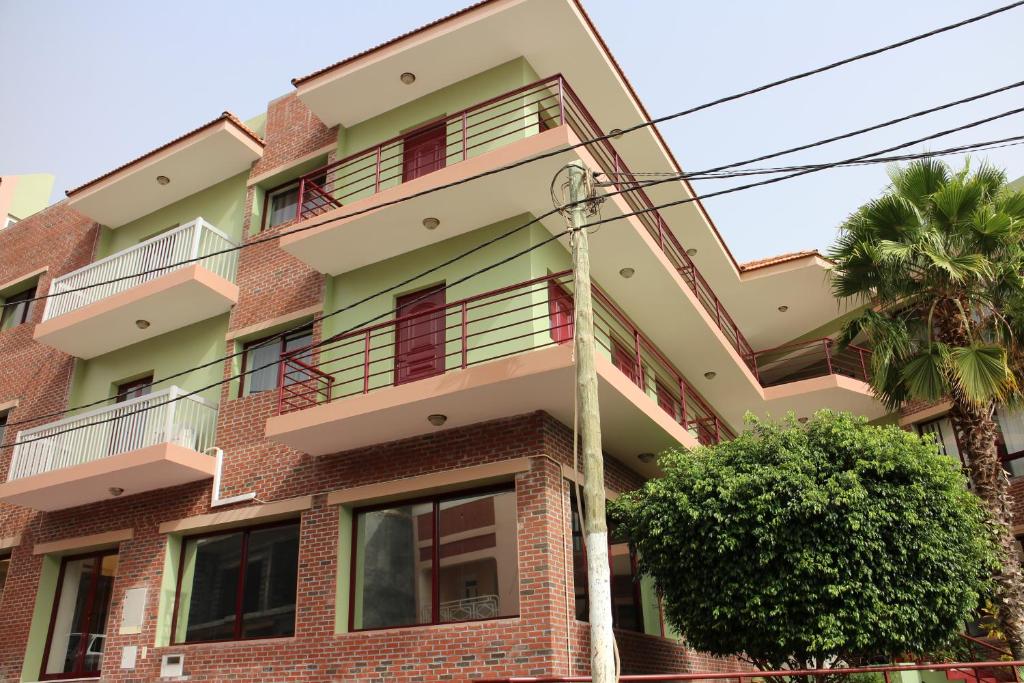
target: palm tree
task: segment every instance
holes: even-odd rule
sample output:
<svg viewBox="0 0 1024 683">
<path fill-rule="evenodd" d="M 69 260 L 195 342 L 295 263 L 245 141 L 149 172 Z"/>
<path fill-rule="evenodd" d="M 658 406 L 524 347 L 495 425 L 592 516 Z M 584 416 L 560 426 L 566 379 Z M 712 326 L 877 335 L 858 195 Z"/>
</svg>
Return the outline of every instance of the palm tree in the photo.
<svg viewBox="0 0 1024 683">
<path fill-rule="evenodd" d="M 958 172 L 938 160 L 922 160 L 889 169 L 891 184 L 880 197 L 867 203 L 846 220 L 829 255 L 835 262 L 832 278 L 833 292 L 840 299 L 873 303 L 844 327 L 840 342 L 845 345 L 862 334 L 872 346 L 872 385 L 877 396 L 893 411 L 911 400 L 951 400 L 949 417 L 967 464 L 972 486 L 991 514 L 993 531 L 1003 551 L 1003 567 L 993 575 L 1002 629 L 1016 659 L 1024 659 L 1024 590 L 1020 555 L 1012 533 L 1008 480 L 997 455 L 995 409 L 1000 404 L 1017 405 L 1022 401 L 1024 364 L 1024 193 L 1007 190 L 1005 173 L 983 164 L 972 173 L 969 162 Z"/>
</svg>

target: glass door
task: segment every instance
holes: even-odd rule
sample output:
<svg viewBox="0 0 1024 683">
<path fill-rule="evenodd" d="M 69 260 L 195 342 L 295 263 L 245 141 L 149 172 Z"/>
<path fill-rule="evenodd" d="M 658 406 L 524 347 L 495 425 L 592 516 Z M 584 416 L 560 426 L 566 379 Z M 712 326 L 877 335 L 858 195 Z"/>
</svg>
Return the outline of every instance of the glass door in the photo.
<svg viewBox="0 0 1024 683">
<path fill-rule="evenodd" d="M 83 556 L 65 558 L 62 563 L 41 673 L 42 680 L 56 680 L 99 676 L 104 646 L 113 585 L 118 566 L 117 552 L 107 551 Z"/>
</svg>

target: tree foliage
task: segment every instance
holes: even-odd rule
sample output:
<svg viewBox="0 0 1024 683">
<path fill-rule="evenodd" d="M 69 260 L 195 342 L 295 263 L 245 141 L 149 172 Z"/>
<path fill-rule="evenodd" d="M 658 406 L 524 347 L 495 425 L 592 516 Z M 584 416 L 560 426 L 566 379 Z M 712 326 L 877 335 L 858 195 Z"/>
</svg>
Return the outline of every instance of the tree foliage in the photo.
<svg viewBox="0 0 1024 683">
<path fill-rule="evenodd" d="M 677 450 L 664 453 L 659 461 L 666 474 L 612 503 L 609 511 L 637 549 L 640 572 L 651 576 L 663 598 L 666 618 L 697 649 L 723 656 L 745 656 L 762 668 L 818 666 L 839 661 L 854 664 L 879 656 L 930 652 L 950 643 L 990 588 L 990 575 L 999 558 L 982 506 L 951 459 L 940 454 L 934 441 L 893 427 L 871 427 L 861 418 L 822 410 L 803 426 L 789 418 L 782 426 L 750 419 L 747 431 L 734 440 L 694 451 Z"/>
</svg>

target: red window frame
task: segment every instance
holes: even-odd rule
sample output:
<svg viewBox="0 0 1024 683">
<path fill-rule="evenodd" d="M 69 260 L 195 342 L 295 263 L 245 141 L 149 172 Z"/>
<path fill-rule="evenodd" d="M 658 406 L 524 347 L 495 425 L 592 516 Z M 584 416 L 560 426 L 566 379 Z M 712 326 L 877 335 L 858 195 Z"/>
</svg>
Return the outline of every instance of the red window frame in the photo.
<svg viewBox="0 0 1024 683">
<path fill-rule="evenodd" d="M 582 526 L 576 496 L 570 493 L 571 503 L 572 564 L 575 599 L 577 603 L 581 601 L 585 607 L 581 613 L 580 604 L 575 605 L 576 620 L 587 621 L 589 612 L 589 597 L 587 579 L 586 545 L 583 541 Z M 632 590 L 633 607 L 636 615 L 636 629 L 627 629 L 619 623 L 617 613 L 613 606 L 612 615 L 614 628 L 644 633 L 643 605 L 638 576 L 637 558 L 634 550 L 629 548 L 630 566 L 630 577 L 633 581 Z M 611 581 L 611 597 L 614 602 L 615 596 L 613 557 L 611 551 L 612 546 L 620 544 L 613 542 L 613 530 L 608 530 L 609 570 Z M 576 582 L 577 565 L 583 579 L 582 592 Z"/>
<path fill-rule="evenodd" d="M 271 201 L 274 196 L 285 192 L 293 188 L 298 189 L 303 177 L 300 177 L 280 184 L 270 188 L 265 191 L 263 201 L 263 210 L 260 223 L 260 228 L 261 232 L 269 229 L 274 229 L 295 221 L 300 218 L 301 208 L 296 200 L 295 215 L 274 225 L 269 225 Z M 322 187 L 326 186 L 326 175 L 313 178 L 313 182 Z M 304 200 L 303 204 L 307 204 Z"/>
<path fill-rule="evenodd" d="M 275 635 L 242 637 L 241 633 L 245 602 L 245 579 L 248 561 L 248 541 L 252 532 L 273 528 L 292 526 L 297 528 L 299 543 L 295 560 L 298 566 L 301 550 L 301 519 L 293 518 L 247 527 L 222 529 L 188 536 L 181 538 L 181 548 L 174 601 L 169 642 L 174 646 L 191 644 L 261 640 L 294 636 L 298 618 L 298 606 L 299 588 L 296 584 L 296 610 L 292 636 Z M 234 630 L 234 637 L 221 639 L 175 641 L 186 557 L 185 544 L 190 541 L 242 532 L 243 535 L 236 587 L 236 595 Z"/>
<path fill-rule="evenodd" d="M 638 362 L 635 352 L 629 351 L 626 346 L 619 341 L 613 338 L 611 341 L 612 348 L 611 352 L 613 364 L 636 385 L 643 388 L 641 381 L 643 374 Z"/>
<path fill-rule="evenodd" d="M 31 300 L 35 298 L 36 288 L 34 284 L 32 287 L 6 297 L 3 302 L 3 311 L 0 315 L 0 330 L 12 328 L 27 322 L 33 308 Z M 12 319 L 14 321 L 10 328 L 6 327 Z"/>
<path fill-rule="evenodd" d="M 95 599 L 103 558 L 110 556 L 119 556 L 118 549 L 109 549 L 62 557 L 56 588 L 40 670 L 40 680 L 62 680 L 100 677 L 102 670 L 88 671 L 77 669 L 73 672 L 49 674 L 45 673 L 53 643 L 54 629 L 56 624 L 67 563 L 90 558 L 95 558 L 97 562 L 87 596 L 86 608 L 83 612 L 80 623 L 87 624 L 91 622 L 95 607 Z M 80 667 L 84 661 L 90 639 L 84 636 L 93 635 L 85 631 L 81 631 L 76 658 Z M 112 601 L 114 591 L 111 590 L 107 600 Z M 108 624 L 111 617 L 108 604 Z"/>
<path fill-rule="evenodd" d="M 150 374 L 144 377 L 117 385 L 115 393 L 115 403 L 121 403 L 134 398 L 149 394 L 154 376 Z"/>
<path fill-rule="evenodd" d="M 349 632 L 362 632 L 433 626 L 519 618 L 519 614 L 501 616 L 475 620 L 453 621 L 440 621 L 440 556 L 439 547 L 441 522 L 440 517 L 440 503 L 459 498 L 507 493 L 516 494 L 515 483 L 509 483 L 401 500 L 361 507 L 353 510 L 352 521 L 349 586 L 349 603 L 348 626 Z M 433 507 L 433 531 L 432 546 L 433 550 L 431 580 L 431 621 L 422 623 L 355 628 L 356 585 L 355 577 L 358 565 L 359 540 L 358 525 L 361 514 L 404 506 L 430 503 Z M 517 571 L 517 592 L 523 584 Z M 519 540 L 517 531 L 516 540 L 518 558 Z M 517 521 L 519 516 L 517 500 L 516 511 Z"/>
<path fill-rule="evenodd" d="M 263 345 L 276 337 L 279 345 L 278 352 L 278 361 L 286 353 L 297 349 L 288 349 L 289 343 L 307 336 L 311 344 L 313 340 L 313 328 L 310 324 L 286 334 L 270 335 L 243 343 L 243 349 L 239 382 L 239 397 L 251 395 L 246 393 L 246 380 L 249 376 L 248 370 L 249 358 L 249 353 L 252 348 Z M 256 394 L 277 389 L 280 385 L 280 377 L 275 369 L 275 387 L 252 392 Z"/>
</svg>

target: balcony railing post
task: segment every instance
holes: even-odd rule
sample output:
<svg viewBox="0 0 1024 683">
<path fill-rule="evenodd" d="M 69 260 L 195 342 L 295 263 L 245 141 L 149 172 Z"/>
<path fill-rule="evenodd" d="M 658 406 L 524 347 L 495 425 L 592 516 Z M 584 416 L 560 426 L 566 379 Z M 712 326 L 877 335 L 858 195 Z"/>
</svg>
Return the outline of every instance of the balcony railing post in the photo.
<svg viewBox="0 0 1024 683">
<path fill-rule="evenodd" d="M 374 184 L 374 192 L 376 193 L 380 192 L 381 182 L 381 169 L 382 149 L 383 145 L 378 145 L 376 149 L 375 171 L 374 176 L 375 179 Z"/>
<path fill-rule="evenodd" d="M 660 213 L 655 213 L 657 223 L 658 227 L 658 240 L 659 246 L 664 252 L 664 221 Z"/>
<path fill-rule="evenodd" d="M 468 307 L 465 301 L 461 304 L 461 366 L 464 370 L 468 365 Z"/>
<path fill-rule="evenodd" d="M 636 383 L 641 389 L 646 389 L 646 382 L 643 373 L 643 368 L 641 352 L 641 340 L 639 330 L 634 329 L 634 343 L 635 361 Z"/>
<path fill-rule="evenodd" d="M 368 328 L 365 334 L 364 350 L 363 373 L 363 393 L 365 394 L 369 392 L 370 377 L 370 367 L 371 345 L 372 341 L 371 336 L 371 330 Z"/>
<path fill-rule="evenodd" d="M 826 360 L 828 372 L 829 375 L 833 374 L 833 368 L 831 354 L 831 339 L 826 338 L 824 341 L 824 349 Z"/>
<path fill-rule="evenodd" d="M 287 356 L 281 359 L 278 364 L 278 376 L 277 380 L 278 394 L 278 414 L 284 414 L 285 379 L 286 373 L 285 367 L 288 361 Z"/>
<path fill-rule="evenodd" d="M 715 295 L 714 302 L 715 302 L 716 320 L 717 325 L 721 330 L 721 323 L 722 313 L 720 300 Z"/>
<path fill-rule="evenodd" d="M 189 259 L 198 259 L 199 255 L 202 232 L 204 221 L 200 216 L 195 221 L 189 255 Z"/>
<path fill-rule="evenodd" d="M 565 114 L 564 91 L 565 89 L 564 78 L 559 75 L 558 82 L 558 95 L 559 117 L 560 125 L 564 125 L 567 123 Z"/>
<path fill-rule="evenodd" d="M 305 187 L 307 181 L 306 177 L 299 180 L 298 191 L 295 218 L 300 220 L 303 216 L 303 207 L 304 203 Z"/>
<path fill-rule="evenodd" d="M 463 111 L 461 119 L 462 133 L 462 158 L 464 162 L 468 157 L 468 143 L 467 112 Z"/>
<path fill-rule="evenodd" d="M 869 381 L 865 358 L 864 349 L 859 348 L 857 349 L 861 367 L 862 371 L 862 375 L 863 381 L 867 382 Z"/>
<path fill-rule="evenodd" d="M 682 422 L 681 423 L 684 429 L 688 429 L 687 402 L 687 386 L 684 380 L 681 377 L 679 380 L 680 398 L 681 418 Z"/>
<path fill-rule="evenodd" d="M 164 442 L 170 442 L 174 441 L 173 434 L 174 427 L 175 409 L 178 401 L 186 399 L 180 399 L 179 389 L 173 385 L 168 392 L 166 400 L 163 409 L 166 411 L 164 425 Z M 128 425 L 131 428 L 139 428 L 139 422 L 134 421 L 130 421 Z M 142 423 L 144 430 L 145 421 L 143 418 Z M 143 408 L 140 407 L 133 410 L 140 410 Z"/>
</svg>

